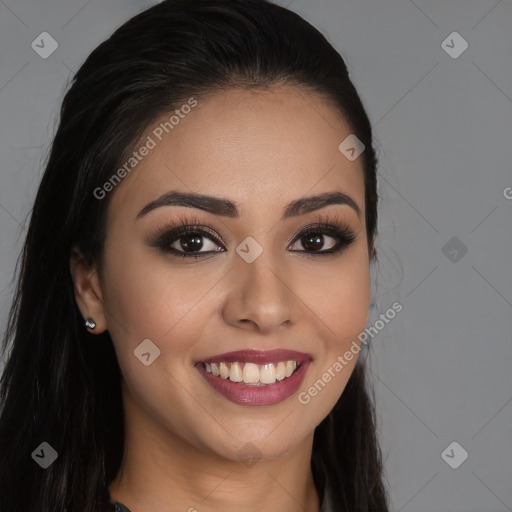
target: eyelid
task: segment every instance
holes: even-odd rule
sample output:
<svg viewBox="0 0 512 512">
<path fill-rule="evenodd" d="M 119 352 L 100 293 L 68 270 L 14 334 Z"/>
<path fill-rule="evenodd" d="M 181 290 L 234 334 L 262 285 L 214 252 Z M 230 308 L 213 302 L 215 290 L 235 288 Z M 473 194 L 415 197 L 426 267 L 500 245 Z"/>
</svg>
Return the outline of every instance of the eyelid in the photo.
<svg viewBox="0 0 512 512">
<path fill-rule="evenodd" d="M 162 239 L 167 237 L 170 234 L 178 233 L 182 230 L 192 227 L 199 228 L 208 233 L 215 242 L 220 244 L 227 245 L 217 231 L 205 225 L 203 221 L 197 217 L 184 215 L 181 214 L 177 216 L 176 221 L 172 222 L 171 226 L 165 225 L 158 229 L 156 233 L 153 236 L 155 240 L 151 245 L 155 246 L 159 246 Z"/>
<path fill-rule="evenodd" d="M 321 225 L 327 225 L 331 226 L 337 230 L 346 231 L 348 236 L 355 236 L 356 233 L 349 227 L 348 223 L 344 222 L 337 216 L 333 214 L 317 213 L 316 214 L 315 220 L 300 228 L 286 241 L 287 245 L 295 241 L 298 236 L 308 229 L 312 229 L 318 226 L 320 228 L 325 228 Z"/>
<path fill-rule="evenodd" d="M 326 230 L 327 236 L 338 238 L 338 245 L 347 246 L 351 244 L 356 238 L 357 232 L 352 229 L 347 222 L 341 220 L 341 216 L 334 214 L 325 214 L 314 212 L 315 217 L 307 224 L 300 227 L 286 242 L 287 247 L 298 239 L 300 235 L 309 230 Z M 208 227 L 204 221 L 192 215 L 179 214 L 171 226 L 165 225 L 157 230 L 156 234 L 153 235 L 153 242 L 149 245 L 159 247 L 166 245 L 166 240 L 177 236 L 188 231 L 194 232 L 205 231 L 201 236 L 208 234 L 212 241 L 225 249 L 227 246 L 222 237 L 215 229 Z M 316 253 L 305 251 L 291 251 L 311 256 L 325 254 L 329 254 L 329 251 L 320 251 Z M 190 254 L 211 255 L 213 251 L 190 253 Z M 331 234 L 328 233 L 327 227 L 333 228 Z M 175 251 L 181 254 L 183 251 Z M 345 238 L 347 242 L 342 241 Z"/>
</svg>

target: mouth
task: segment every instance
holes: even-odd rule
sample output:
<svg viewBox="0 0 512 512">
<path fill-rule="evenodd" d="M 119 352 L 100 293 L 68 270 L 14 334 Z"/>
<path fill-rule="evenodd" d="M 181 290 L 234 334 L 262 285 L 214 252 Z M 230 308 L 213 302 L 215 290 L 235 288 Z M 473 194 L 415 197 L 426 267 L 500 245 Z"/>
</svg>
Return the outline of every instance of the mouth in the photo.
<svg viewBox="0 0 512 512">
<path fill-rule="evenodd" d="M 233 402 L 242 405 L 270 405 L 278 403 L 286 399 L 298 389 L 312 360 L 312 355 L 295 351 L 277 349 L 270 351 L 245 350 L 220 354 L 195 363 L 197 369 L 214 390 Z"/>
<path fill-rule="evenodd" d="M 214 376 L 224 379 L 228 379 L 232 382 L 242 383 L 246 385 L 260 386 L 264 386 L 273 384 L 277 381 L 282 381 L 290 377 L 293 373 L 301 364 L 294 360 L 288 360 L 275 363 L 269 363 L 262 365 L 246 362 L 234 362 L 202 363 L 206 371 Z"/>
</svg>

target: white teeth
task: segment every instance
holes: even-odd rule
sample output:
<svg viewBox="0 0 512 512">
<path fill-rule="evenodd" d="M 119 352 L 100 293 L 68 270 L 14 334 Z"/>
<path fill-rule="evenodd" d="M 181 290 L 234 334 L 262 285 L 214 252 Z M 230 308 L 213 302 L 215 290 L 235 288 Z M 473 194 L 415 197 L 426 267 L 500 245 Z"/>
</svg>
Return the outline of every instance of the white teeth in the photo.
<svg viewBox="0 0 512 512">
<path fill-rule="evenodd" d="M 286 376 L 286 366 L 284 362 L 279 362 L 276 368 L 276 379 L 280 381 L 284 379 Z"/>
<path fill-rule="evenodd" d="M 229 376 L 230 371 L 226 364 L 222 362 L 219 364 L 220 375 L 223 379 L 227 379 Z"/>
<path fill-rule="evenodd" d="M 276 379 L 276 370 L 274 364 L 270 363 L 271 364 L 265 364 L 260 372 L 260 382 L 264 383 L 265 384 L 271 384 L 275 383 Z"/>
<path fill-rule="evenodd" d="M 231 366 L 229 375 L 229 379 L 234 382 L 238 382 L 242 381 L 242 371 L 240 367 L 238 362 L 235 362 L 231 364 Z"/>
<path fill-rule="evenodd" d="M 297 361 L 290 360 L 277 363 L 269 363 L 262 365 L 258 365 L 254 363 L 233 362 L 231 363 L 221 362 L 213 363 L 203 363 L 207 372 L 224 379 L 228 379 L 234 382 L 242 382 L 251 385 L 260 385 L 273 384 L 277 381 L 281 381 L 286 378 L 291 376 L 294 371 L 298 366 Z"/>
<path fill-rule="evenodd" d="M 253 363 L 245 363 L 243 370 L 243 381 L 246 383 L 257 383 L 260 379 L 260 371 L 257 365 Z"/>
</svg>

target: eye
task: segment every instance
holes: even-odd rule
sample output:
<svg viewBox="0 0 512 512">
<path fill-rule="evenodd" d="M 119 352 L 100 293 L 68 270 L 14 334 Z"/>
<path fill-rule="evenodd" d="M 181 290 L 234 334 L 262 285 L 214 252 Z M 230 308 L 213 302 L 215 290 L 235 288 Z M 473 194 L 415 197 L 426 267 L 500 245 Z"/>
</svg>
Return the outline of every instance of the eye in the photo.
<svg viewBox="0 0 512 512">
<path fill-rule="evenodd" d="M 150 245 L 160 248 L 162 252 L 177 257 L 186 257 L 201 258 L 216 252 L 226 252 L 225 245 L 219 235 L 213 230 L 205 226 L 201 226 L 199 220 L 182 218 L 181 225 L 172 227 L 165 227 L 157 235 L 157 240 Z M 307 227 L 291 238 L 294 243 L 289 247 L 292 252 L 304 253 L 307 257 L 313 257 L 336 254 L 351 244 L 357 238 L 351 229 L 336 222 L 332 224 L 321 218 L 321 222 Z M 297 244 L 303 248 L 296 248 Z"/>
<path fill-rule="evenodd" d="M 304 252 L 309 256 L 316 256 L 328 254 L 335 254 L 351 244 L 355 239 L 355 235 L 349 228 L 325 223 L 320 223 L 314 226 L 311 226 L 301 232 L 295 239 L 305 250 L 298 251 L 294 250 L 291 252 Z M 324 236 L 329 232 L 331 235 Z M 327 243 L 327 248 L 324 247 Z"/>
<path fill-rule="evenodd" d="M 198 258 L 214 252 L 219 252 L 223 251 L 222 242 L 209 228 L 187 225 L 164 233 L 154 245 L 159 246 L 163 251 L 177 256 Z"/>
</svg>

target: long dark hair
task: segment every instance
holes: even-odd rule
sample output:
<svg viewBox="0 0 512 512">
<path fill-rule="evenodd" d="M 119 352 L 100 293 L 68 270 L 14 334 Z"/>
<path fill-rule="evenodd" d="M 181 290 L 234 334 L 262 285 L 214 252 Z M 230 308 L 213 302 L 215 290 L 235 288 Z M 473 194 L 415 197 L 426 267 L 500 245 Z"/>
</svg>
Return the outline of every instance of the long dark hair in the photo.
<svg viewBox="0 0 512 512">
<path fill-rule="evenodd" d="M 76 304 L 69 267 L 71 248 L 77 243 L 87 261 L 101 267 L 108 197 L 99 201 L 93 191 L 107 182 L 133 149 L 143 131 L 160 115 L 180 107 L 185 99 L 235 88 L 262 88 L 286 83 L 323 96 L 340 112 L 366 148 L 363 154 L 367 237 L 371 259 L 375 259 L 374 242 L 377 221 L 376 158 L 373 147 L 371 125 L 349 75 L 344 61 L 322 34 L 295 13 L 264 0 L 166 0 L 133 17 L 93 51 L 75 75 L 61 106 L 60 122 L 51 147 L 30 220 L 26 240 L 16 268 L 18 281 L 1 350 L 6 363 L 0 384 L 0 512 L 95 512 L 111 510 L 108 486 L 119 470 L 123 451 L 124 431 L 119 368 L 109 332 L 93 336 L 83 328 L 83 319 Z M 363 362 L 360 358 L 337 405 L 315 430 L 311 467 L 321 500 L 328 488 L 335 511 L 388 511 L 373 401 Z M 58 452 L 58 460 L 45 470 L 35 463 L 31 454 L 44 441 Z"/>
</svg>

